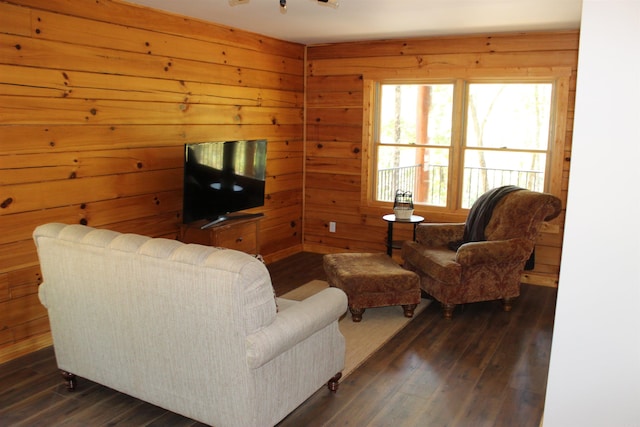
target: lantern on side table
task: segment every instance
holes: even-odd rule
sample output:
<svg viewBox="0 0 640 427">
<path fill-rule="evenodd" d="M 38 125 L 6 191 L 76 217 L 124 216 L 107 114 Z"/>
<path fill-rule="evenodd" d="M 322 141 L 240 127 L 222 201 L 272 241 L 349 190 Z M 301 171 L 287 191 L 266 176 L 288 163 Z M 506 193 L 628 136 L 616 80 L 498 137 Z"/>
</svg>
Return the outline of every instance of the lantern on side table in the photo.
<svg viewBox="0 0 640 427">
<path fill-rule="evenodd" d="M 409 191 L 397 190 L 395 196 L 393 210 L 397 220 L 409 220 L 413 214 L 414 208 L 412 198 L 412 192 Z"/>
</svg>

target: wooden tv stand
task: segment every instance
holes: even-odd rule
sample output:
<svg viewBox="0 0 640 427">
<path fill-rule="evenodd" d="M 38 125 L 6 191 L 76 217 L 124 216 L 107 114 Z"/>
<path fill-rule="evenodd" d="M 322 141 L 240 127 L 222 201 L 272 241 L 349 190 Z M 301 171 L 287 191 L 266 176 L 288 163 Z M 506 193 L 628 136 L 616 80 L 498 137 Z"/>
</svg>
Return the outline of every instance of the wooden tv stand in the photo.
<svg viewBox="0 0 640 427">
<path fill-rule="evenodd" d="M 251 254 L 260 254 L 259 233 L 259 227 L 261 216 L 254 216 L 252 217 L 240 217 L 236 219 L 232 217 L 224 221 L 203 229 L 201 227 L 210 221 L 205 220 L 187 224 L 180 225 L 179 240 L 185 243 L 194 243 L 217 247 L 221 247 L 238 250 Z"/>
</svg>

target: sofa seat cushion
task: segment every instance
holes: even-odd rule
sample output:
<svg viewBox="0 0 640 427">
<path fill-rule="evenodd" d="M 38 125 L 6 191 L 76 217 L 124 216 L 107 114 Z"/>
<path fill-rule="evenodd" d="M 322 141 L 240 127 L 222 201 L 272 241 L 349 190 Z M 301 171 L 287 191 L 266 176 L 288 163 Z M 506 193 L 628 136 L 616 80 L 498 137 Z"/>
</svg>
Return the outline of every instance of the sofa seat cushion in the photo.
<svg viewBox="0 0 640 427">
<path fill-rule="evenodd" d="M 403 244 L 402 255 L 404 261 L 423 274 L 429 276 L 442 283 L 452 285 L 460 284 L 462 275 L 462 268 L 460 264 L 456 262 L 456 252 L 452 251 L 446 247 L 427 247 L 411 241 L 407 241 Z"/>
</svg>

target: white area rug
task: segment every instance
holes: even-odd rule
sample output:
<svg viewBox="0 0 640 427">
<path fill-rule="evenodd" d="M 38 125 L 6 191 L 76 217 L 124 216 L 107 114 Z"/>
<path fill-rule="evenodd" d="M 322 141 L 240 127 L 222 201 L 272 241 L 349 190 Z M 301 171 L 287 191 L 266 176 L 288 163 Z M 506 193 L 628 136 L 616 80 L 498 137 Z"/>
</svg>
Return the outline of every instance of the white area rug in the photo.
<svg viewBox="0 0 640 427">
<path fill-rule="evenodd" d="M 346 354 L 345 367 L 342 372 L 344 378 L 365 361 L 395 335 L 413 319 L 404 317 L 402 306 L 366 308 L 361 322 L 356 323 L 351 320 L 351 315 L 349 311 L 339 320 L 339 328 L 345 338 L 346 344 Z M 328 287 L 327 281 L 314 280 L 281 296 L 283 298 L 300 301 Z M 430 300 L 422 299 L 421 303 L 415 308 L 414 318 L 421 312 L 429 305 Z"/>
</svg>

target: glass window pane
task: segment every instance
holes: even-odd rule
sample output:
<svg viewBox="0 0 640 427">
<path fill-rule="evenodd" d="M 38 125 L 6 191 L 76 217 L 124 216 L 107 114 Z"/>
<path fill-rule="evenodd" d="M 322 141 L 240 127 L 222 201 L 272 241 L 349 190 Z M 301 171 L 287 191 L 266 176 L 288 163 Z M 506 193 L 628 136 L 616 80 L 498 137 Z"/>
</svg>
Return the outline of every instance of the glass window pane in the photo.
<svg viewBox="0 0 640 427">
<path fill-rule="evenodd" d="M 538 153 L 477 150 L 466 150 L 464 162 L 462 202 L 462 208 L 470 208 L 477 198 L 488 190 L 505 185 L 515 185 L 535 191 L 544 191 L 544 185 L 546 162 L 546 154 Z"/>
<path fill-rule="evenodd" d="M 419 144 L 442 145 L 450 146 L 451 142 L 451 137 L 453 94 L 453 84 L 403 84 L 401 85 L 381 85 L 381 97 L 379 131 L 379 142 L 383 144 L 401 144 L 408 145 Z"/>
<path fill-rule="evenodd" d="M 479 196 L 490 189 L 503 185 L 512 184 L 538 191 L 545 191 L 545 175 L 552 138 L 551 116 L 553 103 L 554 83 L 528 82 L 465 82 L 460 80 L 455 83 L 439 84 L 422 83 L 400 84 L 380 84 L 373 145 L 377 164 L 371 176 L 375 201 L 393 202 L 396 190 L 412 191 L 414 203 L 456 209 L 469 209 Z M 457 106 L 455 112 L 461 115 L 454 118 L 454 87 L 457 93 L 466 93 L 463 106 Z M 448 187 L 450 176 L 459 186 Z M 461 123 L 461 129 L 452 129 L 453 123 Z M 453 135 L 460 135 L 454 142 Z"/>
<path fill-rule="evenodd" d="M 446 206 L 446 202 L 449 167 L 449 149 L 445 148 L 378 146 L 377 159 L 378 159 L 376 183 L 377 191 L 376 200 L 393 202 L 396 190 L 412 191 L 414 204 L 425 204 L 435 206 Z"/>
<path fill-rule="evenodd" d="M 546 150 L 548 145 L 551 108 L 552 83 L 490 84 L 477 83 L 468 85 L 469 90 L 467 115 L 466 147 L 518 148 L 523 149 Z"/>
</svg>

